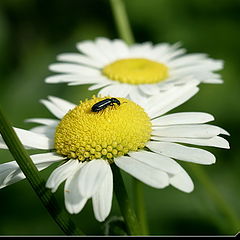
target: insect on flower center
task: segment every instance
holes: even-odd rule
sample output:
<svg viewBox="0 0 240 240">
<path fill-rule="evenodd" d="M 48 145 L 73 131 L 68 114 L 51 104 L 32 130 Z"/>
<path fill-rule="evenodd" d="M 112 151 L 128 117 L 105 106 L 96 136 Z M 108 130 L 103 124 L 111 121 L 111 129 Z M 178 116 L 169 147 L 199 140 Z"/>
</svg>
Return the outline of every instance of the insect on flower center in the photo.
<svg viewBox="0 0 240 240">
<path fill-rule="evenodd" d="M 109 162 L 113 161 L 114 157 L 121 156 L 128 153 L 130 151 L 136 151 L 144 147 L 146 143 L 150 138 L 151 128 L 151 123 L 149 117 L 139 105 L 127 99 L 123 98 L 99 97 L 94 96 L 92 99 L 82 102 L 72 110 L 67 113 L 56 128 L 55 139 L 55 144 L 56 152 L 66 157 L 82 161 L 96 159 L 100 158 L 108 160 Z"/>
<path fill-rule="evenodd" d="M 143 58 L 130 58 L 128 59 L 124 59 L 118 60 L 108 65 L 107 65 L 102 69 L 102 73 L 107 77 L 112 80 L 118 81 L 123 83 L 136 84 L 151 84 L 159 82 L 165 80 L 168 76 L 168 67 L 164 64 Z"/>
</svg>

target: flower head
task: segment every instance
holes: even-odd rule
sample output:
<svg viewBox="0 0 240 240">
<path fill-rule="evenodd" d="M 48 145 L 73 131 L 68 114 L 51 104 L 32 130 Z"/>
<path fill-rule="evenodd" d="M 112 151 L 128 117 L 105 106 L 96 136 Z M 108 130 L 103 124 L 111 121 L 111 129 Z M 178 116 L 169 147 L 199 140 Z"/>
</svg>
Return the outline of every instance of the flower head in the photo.
<svg viewBox="0 0 240 240">
<path fill-rule="evenodd" d="M 55 192 L 61 183 L 65 182 L 64 188 L 65 206 L 70 213 L 79 213 L 84 206 L 88 199 L 92 198 L 94 213 L 97 220 L 104 221 L 109 214 L 111 209 L 113 186 L 113 178 L 110 165 L 115 164 L 122 169 L 141 181 L 152 187 L 160 189 L 171 185 L 184 192 L 192 192 L 194 183 L 186 172 L 176 160 L 191 162 L 208 165 L 215 163 L 215 156 L 208 151 L 201 149 L 182 145 L 182 143 L 204 146 L 212 146 L 224 148 L 229 148 L 229 143 L 218 134 L 229 134 L 222 128 L 205 123 L 214 120 L 211 114 L 196 112 L 188 112 L 165 114 L 170 110 L 184 102 L 195 94 L 198 90 L 196 83 L 183 86 L 172 87 L 171 93 L 167 92 L 139 101 L 137 105 L 133 100 L 122 98 L 114 99 L 109 96 L 103 97 L 94 97 L 81 102 L 78 106 L 59 98 L 51 97 L 47 100 L 41 101 L 58 119 L 46 119 L 42 118 L 28 119 L 28 121 L 42 124 L 28 131 L 23 129 L 15 128 L 17 134 L 26 148 L 42 149 L 49 152 L 31 155 L 31 158 L 39 170 L 43 169 L 56 162 L 62 163 L 51 174 L 47 181 L 46 187 Z M 4 187 L 24 178 L 23 174 L 14 160 L 0 165 L 0 188 Z M 0 148 L 7 148 L 2 139 L 0 139 Z"/>
<path fill-rule="evenodd" d="M 214 72 L 222 69 L 223 62 L 219 60 L 214 60 L 209 58 L 204 54 L 185 54 L 186 50 L 182 48 L 179 48 L 179 44 L 172 45 L 164 43 L 154 45 L 149 42 L 128 46 L 121 40 L 110 40 L 106 38 L 97 38 L 96 41 L 84 41 L 77 44 L 77 48 L 82 53 L 71 53 L 61 54 L 56 58 L 63 63 L 50 64 L 50 70 L 59 74 L 48 77 L 45 82 L 52 83 L 66 82 L 71 85 L 91 84 L 90 90 L 102 88 L 99 93 L 105 96 L 109 95 L 119 97 L 126 97 L 134 99 L 136 95 L 150 96 L 170 88 L 177 85 L 183 85 L 194 80 L 205 83 L 222 83 L 220 75 Z"/>
</svg>

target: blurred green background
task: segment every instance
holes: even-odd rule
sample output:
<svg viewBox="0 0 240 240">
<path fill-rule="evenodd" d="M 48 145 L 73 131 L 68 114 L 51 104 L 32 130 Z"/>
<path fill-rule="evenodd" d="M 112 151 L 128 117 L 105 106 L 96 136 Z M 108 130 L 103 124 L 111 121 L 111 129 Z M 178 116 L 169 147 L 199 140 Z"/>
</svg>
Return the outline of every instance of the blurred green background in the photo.
<svg viewBox="0 0 240 240">
<path fill-rule="evenodd" d="M 240 183 L 239 135 L 240 111 L 240 84 L 239 80 L 240 72 L 240 1 L 236 0 L 130 0 L 125 2 L 135 37 L 138 42 L 150 41 L 154 43 L 165 42 L 173 43 L 178 42 L 191 53 L 207 53 L 212 58 L 224 60 L 225 66 L 221 73 L 225 82 L 221 85 L 201 85 L 201 91 L 189 101 L 175 110 L 178 111 L 198 111 L 209 112 L 215 116 L 215 124 L 224 128 L 232 134 L 227 138 L 232 146 L 230 150 L 210 148 L 217 158 L 216 164 L 202 167 L 217 189 L 234 211 L 240 217 L 239 187 Z M 79 41 L 104 36 L 112 39 L 118 36 L 113 20 L 110 6 L 108 0 L 0 0 L 0 105 L 15 127 L 30 128 L 34 124 L 24 123 L 24 119 L 34 117 L 52 117 L 50 113 L 39 103 L 39 99 L 45 98 L 49 95 L 55 95 L 76 103 L 80 100 L 92 95 L 87 91 L 87 86 L 79 86 L 69 87 L 64 84 L 52 85 L 44 83 L 44 78 L 52 73 L 48 70 L 48 65 L 54 62 L 57 54 L 65 52 L 76 52 L 75 44 Z M 145 208 L 149 222 L 149 228 L 152 235 L 224 235 L 233 234 L 231 224 L 212 200 L 205 187 L 188 167 L 190 164 L 180 163 L 187 169 L 195 184 L 195 190 L 189 195 L 171 187 L 161 190 L 154 189 L 143 185 L 146 203 Z M 0 235 L 63 235 L 50 217 L 31 188 L 27 181 L 24 180 L 0 191 Z M 85 233 L 93 235 L 103 235 L 104 224 L 95 221 L 90 200 L 81 213 L 72 217 Z M 12 160 L 11 154 L 4 150 L 0 150 L 0 163 Z M 119 209 L 114 196 L 111 216 L 120 216 Z M 55 195 L 64 207 L 62 185 Z M 46 180 L 54 166 L 43 171 L 42 175 Z M 128 175 L 124 174 L 125 181 L 130 183 L 132 179 Z M 132 200 L 132 191 L 131 184 L 127 184 L 129 193 Z"/>
</svg>

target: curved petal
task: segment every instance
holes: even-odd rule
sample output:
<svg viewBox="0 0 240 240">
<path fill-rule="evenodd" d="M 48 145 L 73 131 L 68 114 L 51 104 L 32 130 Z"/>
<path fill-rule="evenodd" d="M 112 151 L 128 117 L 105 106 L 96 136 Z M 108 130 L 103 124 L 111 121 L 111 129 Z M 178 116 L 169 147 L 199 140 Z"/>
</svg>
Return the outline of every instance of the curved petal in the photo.
<svg viewBox="0 0 240 240">
<path fill-rule="evenodd" d="M 159 155 L 161 154 L 140 150 L 142 151 L 134 152 L 129 152 L 128 155 L 144 164 L 148 165 L 153 168 L 154 168 L 174 174 L 178 173 L 180 170 L 179 164 L 177 162 L 170 158 L 165 156 Z"/>
<path fill-rule="evenodd" d="M 109 165 L 107 174 L 106 176 L 98 191 L 93 195 L 92 200 L 95 218 L 99 221 L 101 222 L 104 221 L 109 214 L 111 210 L 112 203 L 113 187 L 113 175 L 110 167 Z"/>
<path fill-rule="evenodd" d="M 197 86 L 200 82 L 195 80 L 188 84 L 181 86 L 177 86 L 173 87 L 161 94 L 153 96 L 145 100 L 147 101 L 147 102 L 145 110 L 151 118 L 152 119 L 166 113 L 167 112 L 182 104 L 196 94 L 199 90 Z"/>
<path fill-rule="evenodd" d="M 140 84 L 139 87 L 141 91 L 147 95 L 154 95 L 159 93 L 159 89 L 158 88 L 157 89 L 155 85 L 151 84 Z"/>
<path fill-rule="evenodd" d="M 109 61 L 116 61 L 114 60 L 118 59 L 118 55 L 115 50 L 115 48 L 111 41 L 109 39 L 101 37 L 98 37 L 96 40 L 96 45 L 101 52 L 106 56 Z"/>
<path fill-rule="evenodd" d="M 49 95 L 49 100 L 41 100 L 40 102 L 46 106 L 49 111 L 57 117 L 57 118 L 62 119 L 68 111 L 73 109 L 76 105 L 71 103 L 67 101 L 56 97 L 50 96 Z"/>
<path fill-rule="evenodd" d="M 49 99 L 52 103 L 66 114 L 69 110 L 71 110 L 76 107 L 76 104 L 74 104 L 70 102 L 60 98 L 53 96 L 48 96 Z"/>
<path fill-rule="evenodd" d="M 12 161 L 10 162 L 4 163 L 0 165 L 0 188 L 2 188 L 19 181 L 25 178 L 25 176 L 18 165 L 16 161 Z M 52 164 L 52 163 L 57 162 L 63 160 L 63 157 L 60 156 L 53 153 L 42 153 L 44 154 L 40 154 L 32 155 L 30 156 L 38 169 L 40 171 L 46 168 Z"/>
<path fill-rule="evenodd" d="M 147 147 L 151 150 L 158 153 L 162 154 L 166 156 L 174 158 L 178 160 L 181 160 L 189 162 L 193 162 L 195 163 L 208 165 L 216 162 L 216 160 L 215 156 L 211 153 L 205 150 L 196 148 L 189 147 L 174 143 L 158 142 L 153 142 L 153 141 L 147 143 Z"/>
<path fill-rule="evenodd" d="M 56 191 L 60 184 L 73 174 L 76 170 L 77 166 L 78 168 L 79 162 L 76 160 L 68 160 L 68 161 L 57 168 L 52 172 L 48 179 L 46 183 L 46 187 L 53 189 L 50 191 L 54 192 Z"/>
<path fill-rule="evenodd" d="M 49 138 L 52 139 L 54 139 L 56 130 L 56 126 L 39 126 L 29 129 L 29 131 L 40 134 L 44 135 Z"/>
<path fill-rule="evenodd" d="M 99 78 L 100 79 L 103 77 L 99 74 L 101 73 L 94 75 L 96 76 L 87 76 L 81 73 L 71 73 L 67 74 L 56 74 L 52 76 L 47 77 L 45 80 L 46 83 L 68 83 L 69 85 L 72 84 L 80 85 L 85 84 L 90 84 L 99 82 Z"/>
<path fill-rule="evenodd" d="M 90 90 L 90 91 L 105 87 L 110 86 L 108 85 L 112 85 L 112 82 L 107 79 L 106 79 L 102 82 L 101 82 L 94 84 L 87 89 Z"/>
<path fill-rule="evenodd" d="M 16 128 L 14 128 L 15 131 L 20 140 L 25 147 L 35 149 L 41 149 L 46 150 L 53 149 L 54 147 L 53 139 L 51 139 L 46 136 L 45 136 L 42 134 L 35 133 L 27 130 Z M 4 149 L 8 149 L 8 148 L 4 141 L 2 137 L 0 135 L 0 148 Z"/>
<path fill-rule="evenodd" d="M 210 138 L 219 135 L 221 131 L 219 127 L 213 125 L 203 124 L 199 124 L 195 125 L 176 125 L 172 126 L 160 127 L 154 128 L 157 129 L 152 131 L 152 135 L 154 135 L 162 137 L 178 137 L 197 138 Z"/>
<path fill-rule="evenodd" d="M 113 39 L 113 47 L 114 45 L 116 55 L 120 58 L 124 58 L 128 57 L 129 53 L 129 48 L 127 44 L 123 41 L 119 39 L 115 39 L 114 41 Z"/>
<path fill-rule="evenodd" d="M 78 180 L 81 169 L 85 164 L 80 162 L 78 167 L 77 167 L 75 172 L 72 176 L 68 177 L 65 183 L 64 190 L 65 205 L 68 212 L 72 214 L 76 214 L 80 212 L 85 205 L 88 199 L 88 198 L 82 196 L 79 190 L 79 182 Z"/>
<path fill-rule="evenodd" d="M 176 188 L 182 191 L 189 193 L 193 191 L 194 187 L 193 181 L 192 180 L 185 170 L 182 167 L 182 171 L 181 171 L 177 174 L 170 178 L 170 184 Z"/>
<path fill-rule="evenodd" d="M 55 119 L 41 118 L 29 118 L 31 119 L 26 119 L 25 122 L 29 122 L 36 123 L 48 126 L 57 126 L 59 122 L 59 121 Z"/>
<path fill-rule="evenodd" d="M 168 174 L 160 170 L 149 166 L 135 159 L 130 157 L 123 156 L 115 159 L 115 164 L 120 168 L 132 175 L 134 177 L 146 184 L 152 187 L 161 189 L 169 185 L 169 179 Z"/>
<path fill-rule="evenodd" d="M 214 120 L 214 118 L 211 114 L 198 112 L 182 112 L 180 113 L 175 113 L 162 116 L 158 118 L 153 119 L 151 122 L 152 122 L 153 126 L 165 126 L 169 125 L 188 124 L 196 124 L 209 122 Z"/>
<path fill-rule="evenodd" d="M 38 167 L 38 170 L 41 170 L 47 167 L 52 164 L 52 163 L 61 161 L 67 158 L 65 157 L 60 155 L 54 152 L 48 152 L 50 153 L 45 153 L 35 154 L 30 156 L 35 165 Z"/>
<path fill-rule="evenodd" d="M 109 63 L 109 59 L 103 54 L 101 49 L 99 49 L 93 41 L 84 41 L 77 44 L 77 49 L 89 57 L 93 59 L 102 63 L 103 64 L 107 64 Z"/>
<path fill-rule="evenodd" d="M 55 72 L 62 73 L 78 74 L 78 73 L 83 75 L 90 76 L 94 76 L 99 74 L 99 70 L 91 68 L 91 67 L 86 66 L 82 66 L 78 64 L 62 63 L 54 63 L 56 64 L 51 64 L 49 67 L 50 70 Z"/>
<path fill-rule="evenodd" d="M 75 63 L 86 65 L 93 67 L 99 68 L 103 67 L 103 64 L 99 63 L 98 61 L 94 61 L 94 60 L 88 57 L 78 53 L 65 53 L 57 56 L 57 60 L 62 61 L 70 62 Z"/>
<path fill-rule="evenodd" d="M 229 144 L 227 140 L 221 137 L 217 136 L 210 138 L 194 138 L 176 137 L 167 137 L 151 136 L 151 139 L 159 141 L 168 142 L 176 142 L 190 144 L 204 146 L 209 146 L 223 148 L 229 149 L 230 148 Z"/>
<path fill-rule="evenodd" d="M 97 192 L 103 181 L 109 169 L 109 165 L 106 160 L 98 159 L 86 163 L 86 164 L 81 170 L 78 178 L 79 188 L 81 195 L 87 198 L 91 197 Z"/>
<path fill-rule="evenodd" d="M 130 89 L 131 89 L 129 85 L 125 84 L 112 84 L 104 88 L 99 91 L 98 95 L 104 96 L 121 97 L 126 97 L 128 94 Z"/>
<path fill-rule="evenodd" d="M 19 169 L 19 168 L 18 164 L 14 161 L 10 162 L 4 163 L 0 165 L 0 189 L 5 187 L 11 184 L 11 180 L 12 178 L 10 177 L 15 171 Z M 15 179 L 15 183 L 16 182 L 26 177 L 22 174 L 22 175 Z"/>
</svg>

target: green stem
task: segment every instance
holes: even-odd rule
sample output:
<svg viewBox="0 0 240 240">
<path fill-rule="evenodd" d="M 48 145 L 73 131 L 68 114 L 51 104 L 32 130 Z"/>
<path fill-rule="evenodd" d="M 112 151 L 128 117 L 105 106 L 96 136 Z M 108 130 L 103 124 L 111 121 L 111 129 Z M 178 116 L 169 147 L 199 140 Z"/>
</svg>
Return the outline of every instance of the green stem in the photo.
<svg viewBox="0 0 240 240">
<path fill-rule="evenodd" d="M 232 228 L 233 233 L 237 233 L 238 230 L 239 232 L 240 225 L 240 221 L 235 213 L 227 203 L 224 198 L 211 181 L 208 176 L 203 170 L 201 166 L 195 165 L 193 166 L 189 166 L 190 169 L 193 174 L 198 178 L 199 182 L 204 185 L 205 189 L 208 193 L 208 195 L 213 201 L 216 205 L 217 207 L 222 213 L 229 221 L 229 226 L 233 227 Z"/>
<path fill-rule="evenodd" d="M 9 150 L 16 161 L 37 195 L 40 199 L 43 205 L 45 206 L 52 217 L 65 234 L 70 235 L 83 235 L 83 232 L 77 228 L 70 218 L 69 214 L 64 210 L 60 209 L 55 198 L 49 189 L 45 189 L 45 182 L 40 177 L 39 172 L 26 151 L 20 141 L 8 120 L 3 115 L 0 108 L 0 132 L 4 140 L 7 145 Z"/>
<path fill-rule="evenodd" d="M 130 205 L 130 201 L 129 201 L 126 189 L 119 169 L 115 164 L 111 164 L 111 166 L 113 173 L 114 191 L 122 214 L 126 224 L 128 231 L 129 235 L 141 235 L 140 227 L 134 211 Z"/>
<path fill-rule="evenodd" d="M 129 45 L 134 43 L 134 39 L 130 26 L 128 18 L 124 4 L 122 0 L 110 0 L 111 6 L 113 13 L 115 21 L 118 31 L 120 37 Z"/>
<path fill-rule="evenodd" d="M 142 183 L 136 179 L 134 177 L 133 179 L 133 190 L 135 198 L 136 208 L 137 216 L 139 220 L 139 223 L 141 227 L 142 233 L 144 235 L 148 235 L 149 231 L 148 230 L 148 226 L 147 221 L 146 214 L 144 206 L 144 196 L 143 192 Z"/>
</svg>

